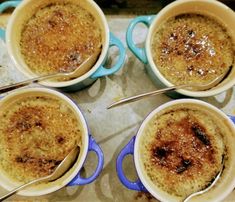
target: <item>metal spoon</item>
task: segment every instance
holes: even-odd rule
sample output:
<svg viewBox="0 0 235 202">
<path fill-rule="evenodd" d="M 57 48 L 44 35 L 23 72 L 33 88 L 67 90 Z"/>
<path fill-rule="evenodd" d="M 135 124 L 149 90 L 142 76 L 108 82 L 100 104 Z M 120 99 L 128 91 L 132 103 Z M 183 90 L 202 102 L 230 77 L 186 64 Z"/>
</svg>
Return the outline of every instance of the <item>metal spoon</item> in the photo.
<svg viewBox="0 0 235 202">
<path fill-rule="evenodd" d="M 78 156 L 80 152 L 80 148 L 81 147 L 77 146 L 72 150 L 70 152 L 64 159 L 57 167 L 53 173 L 47 176 L 39 178 L 22 185 L 18 187 L 1 197 L 0 196 L 0 201 L 2 201 L 8 198 L 13 195 L 17 192 L 36 183 L 41 182 L 50 182 L 55 180 L 59 178 L 63 175 L 64 175 L 67 170 L 73 165 Z"/>
<path fill-rule="evenodd" d="M 208 191 L 216 184 L 220 177 L 223 171 L 224 167 L 224 156 L 222 159 L 222 163 L 220 171 L 219 171 L 213 180 L 213 182 L 206 188 L 202 190 L 191 194 L 184 199 L 183 200 L 182 202 L 187 202 L 193 197 L 197 195 L 199 195 L 203 194 Z"/>
<path fill-rule="evenodd" d="M 0 94 L 3 93 L 28 85 L 32 83 L 37 83 L 43 80 L 58 78 L 76 78 L 82 75 L 87 72 L 96 61 L 101 51 L 101 48 L 98 48 L 96 51 L 77 68 L 74 71 L 70 72 L 64 72 L 56 73 L 48 75 L 40 76 L 35 78 L 12 84 L 0 87 Z"/>
<path fill-rule="evenodd" d="M 121 99 L 107 107 L 107 109 L 108 109 L 121 105 L 133 102 L 147 97 L 153 96 L 171 91 L 178 89 L 186 89 L 198 91 L 207 90 L 215 86 L 223 80 L 227 73 L 227 72 L 219 76 L 211 82 L 207 84 L 185 84 L 173 86 L 150 92 L 145 93 L 129 97 Z"/>
</svg>

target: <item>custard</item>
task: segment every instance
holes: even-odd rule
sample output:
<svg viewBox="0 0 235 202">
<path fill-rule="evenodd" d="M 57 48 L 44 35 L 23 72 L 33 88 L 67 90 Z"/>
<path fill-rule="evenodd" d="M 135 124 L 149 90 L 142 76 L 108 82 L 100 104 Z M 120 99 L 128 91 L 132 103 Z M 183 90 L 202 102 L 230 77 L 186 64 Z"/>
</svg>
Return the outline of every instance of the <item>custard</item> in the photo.
<svg viewBox="0 0 235 202">
<path fill-rule="evenodd" d="M 196 84 L 206 84 L 214 80 L 219 76 L 228 72 L 234 66 L 234 45 L 230 36 L 225 27 L 214 19 L 203 15 L 193 14 L 184 14 L 169 19 L 161 24 L 154 32 L 151 43 L 151 51 L 154 63 L 162 75 L 170 82 L 175 85 L 195 83 Z"/>
<path fill-rule="evenodd" d="M 0 156 L 0 165 L 1 171 L 17 182 L 25 182 L 51 174 L 69 152 L 73 149 L 76 144 L 82 147 L 82 136 L 83 130 L 79 120 L 67 104 L 57 98 L 41 95 L 32 95 L 27 97 L 21 98 L 12 102 L 2 109 L 0 113 L 0 147 L 1 151 Z"/>
<path fill-rule="evenodd" d="M 197 106 L 184 104 L 167 108 L 157 114 L 149 121 L 144 130 L 140 140 L 140 150 L 139 154 L 140 158 L 141 166 L 148 180 L 152 182 L 153 186 L 158 188 L 171 195 L 177 197 L 184 198 L 193 193 L 199 191 L 208 187 L 222 167 L 222 162 L 226 152 L 224 138 L 226 131 L 223 129 L 224 125 L 217 121 L 220 119 L 214 119 L 209 113 Z"/>
<path fill-rule="evenodd" d="M 60 3 L 51 4 L 43 8 L 40 8 L 23 26 L 20 42 L 21 53 L 30 70 L 39 75 L 45 75 L 60 72 L 71 72 L 77 68 L 98 49 L 100 48 L 102 43 L 101 31 L 99 24 L 91 13 L 78 5 L 70 3 Z"/>
</svg>

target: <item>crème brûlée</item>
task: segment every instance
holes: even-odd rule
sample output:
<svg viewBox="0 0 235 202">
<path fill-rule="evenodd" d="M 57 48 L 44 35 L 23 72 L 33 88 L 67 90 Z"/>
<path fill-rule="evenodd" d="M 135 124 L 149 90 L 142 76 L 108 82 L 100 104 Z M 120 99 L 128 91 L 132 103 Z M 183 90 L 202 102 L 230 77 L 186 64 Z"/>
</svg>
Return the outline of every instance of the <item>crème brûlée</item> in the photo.
<svg viewBox="0 0 235 202">
<path fill-rule="evenodd" d="M 40 95 L 30 95 L 11 102 L 1 109 L 0 116 L 1 121 L 0 124 L 0 170 L 6 174 L 11 179 L 17 182 L 26 182 L 51 174 L 70 151 L 77 145 L 82 149 L 82 138 L 83 130 L 80 122 L 71 108 L 63 101 L 55 97 Z"/>
<path fill-rule="evenodd" d="M 193 83 L 194 84 L 207 84 L 211 82 L 221 75 L 226 75 L 234 65 L 235 51 L 235 45 L 225 25 L 224 25 L 217 20 L 206 15 L 194 14 L 183 14 L 168 19 L 156 28 L 152 37 L 151 44 L 151 52 L 155 65 L 164 78 L 171 83 L 176 85 Z"/>
<path fill-rule="evenodd" d="M 202 190 L 209 186 L 217 174 L 222 168 L 222 164 L 225 153 L 225 145 L 224 140 L 225 130 L 223 130 L 223 124 L 219 124 L 217 119 L 213 119 L 209 114 L 198 107 L 188 106 L 185 104 L 177 107 L 170 107 L 162 111 L 153 117 L 146 126 L 141 137 L 140 144 L 140 150 L 139 154 L 142 168 L 144 171 L 146 177 L 153 185 L 155 187 L 177 198 L 185 198 L 192 193 Z"/>
<path fill-rule="evenodd" d="M 50 4 L 37 10 L 34 15 L 23 24 L 20 41 L 20 50 L 25 62 L 31 71 L 40 75 L 44 75 L 61 72 L 70 72 L 76 69 L 87 59 L 99 49 L 101 48 L 102 40 L 102 31 L 95 17 L 89 11 L 74 3 L 68 2 L 60 2 L 56 3 Z"/>
</svg>

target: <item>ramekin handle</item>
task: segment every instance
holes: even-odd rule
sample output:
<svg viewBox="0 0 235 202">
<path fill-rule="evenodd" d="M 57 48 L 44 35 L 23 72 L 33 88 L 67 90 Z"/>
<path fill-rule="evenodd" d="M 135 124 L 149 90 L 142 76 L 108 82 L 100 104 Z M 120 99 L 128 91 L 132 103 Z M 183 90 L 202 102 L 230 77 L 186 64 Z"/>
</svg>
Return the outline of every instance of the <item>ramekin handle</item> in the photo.
<svg viewBox="0 0 235 202">
<path fill-rule="evenodd" d="M 126 51 L 121 41 L 117 38 L 110 32 L 110 38 L 109 47 L 116 46 L 119 50 L 119 58 L 115 65 L 113 67 L 109 68 L 105 68 L 105 67 L 101 65 L 91 76 L 91 78 L 95 79 L 101 77 L 108 75 L 110 75 L 118 71 L 123 65 L 125 61 L 126 53 Z"/>
<path fill-rule="evenodd" d="M 7 1 L 0 4 L 0 13 L 1 13 L 7 9 L 12 7 L 14 8 L 18 6 L 21 2 L 21 0 L 17 0 L 19 1 Z M 5 30 L 2 28 L 0 28 L 0 38 L 4 40 L 5 42 Z"/>
<path fill-rule="evenodd" d="M 235 116 L 229 115 L 228 116 L 233 122 L 235 125 Z"/>
<path fill-rule="evenodd" d="M 135 137 L 133 137 L 126 146 L 122 149 L 117 158 L 116 163 L 116 169 L 118 177 L 124 186 L 128 188 L 129 189 L 138 191 L 142 191 L 147 192 L 146 188 L 143 185 L 140 180 L 141 179 L 138 179 L 134 182 L 129 181 L 125 175 L 122 167 L 123 161 L 126 156 L 131 154 L 132 156 L 134 153 L 134 151 Z"/>
<path fill-rule="evenodd" d="M 153 15 L 149 16 L 140 16 L 133 19 L 130 23 L 127 29 L 126 38 L 127 44 L 129 48 L 138 59 L 145 64 L 149 63 L 148 62 L 147 57 L 145 52 L 145 48 L 140 48 L 136 46 L 133 40 L 133 31 L 136 26 L 138 23 L 142 23 L 146 25 L 148 28 L 151 24 L 151 23 L 155 16 L 151 16 Z"/>
<path fill-rule="evenodd" d="M 95 171 L 94 172 L 90 177 L 86 178 L 82 178 L 80 174 L 80 171 L 77 175 L 68 185 L 70 186 L 79 185 L 84 185 L 88 184 L 92 182 L 98 177 L 101 172 L 103 168 L 104 162 L 104 157 L 103 153 L 101 149 L 92 136 L 90 134 L 89 139 L 89 143 L 88 152 L 93 151 L 95 152 L 98 158 L 98 164 Z"/>
</svg>

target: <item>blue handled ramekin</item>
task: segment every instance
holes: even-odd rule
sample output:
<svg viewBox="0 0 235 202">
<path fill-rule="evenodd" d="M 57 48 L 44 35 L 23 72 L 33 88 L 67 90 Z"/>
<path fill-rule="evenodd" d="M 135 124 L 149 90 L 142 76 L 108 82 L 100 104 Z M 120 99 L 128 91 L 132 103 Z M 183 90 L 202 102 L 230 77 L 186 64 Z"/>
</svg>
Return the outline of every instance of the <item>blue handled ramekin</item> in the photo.
<svg viewBox="0 0 235 202">
<path fill-rule="evenodd" d="M 159 25 L 168 19 L 175 16 L 182 14 L 188 13 L 192 13 L 203 14 L 214 18 L 223 24 L 224 24 L 231 36 L 233 42 L 235 45 L 235 33 L 234 29 L 235 25 L 235 15 L 234 11 L 222 3 L 218 1 L 212 0 L 177 0 L 162 9 L 157 15 L 149 16 L 141 16 L 137 17 L 131 21 L 128 27 L 126 35 L 126 41 L 129 48 L 138 59 L 146 65 L 146 69 L 149 76 L 156 85 L 162 87 L 169 87 L 174 85 L 163 76 L 156 65 L 155 65 L 151 51 L 151 41 L 155 31 Z M 180 94 L 185 95 L 191 97 L 207 97 L 215 95 L 225 91 L 235 85 L 235 68 L 233 63 L 232 70 L 226 78 L 218 85 L 208 90 L 202 91 L 192 91 L 180 89 L 176 91 Z M 133 37 L 133 31 L 138 23 L 143 23 L 149 28 L 146 39 L 145 44 L 143 48 L 138 47 L 134 42 Z"/>
<path fill-rule="evenodd" d="M 68 81 L 61 82 L 45 81 L 40 83 L 46 86 L 59 88 L 66 91 L 75 91 L 83 88 L 93 83 L 97 78 L 112 74 L 116 72 L 121 68 L 125 61 L 126 52 L 124 47 L 120 40 L 115 37 L 110 31 L 104 14 L 97 4 L 93 0 L 63 0 L 67 2 L 78 3 L 82 7 L 91 12 L 96 19 L 99 24 L 102 31 L 102 49 L 100 57 L 90 71 L 79 77 L 75 79 Z M 62 0 L 26 0 L 22 1 L 9 1 L 5 2 L 0 5 L 0 12 L 2 12 L 6 9 L 10 7 L 17 7 L 12 14 L 7 25 L 6 33 L 1 28 L 0 33 L 0 37 L 6 40 L 7 48 L 10 56 L 14 62 L 15 66 L 25 75 L 29 78 L 32 78 L 38 76 L 29 69 L 24 61 L 21 56 L 20 51 L 19 43 L 22 26 L 25 19 L 27 19 L 34 14 L 34 10 L 43 5 L 44 6 L 55 2 L 59 2 L 64 1 Z M 116 63 L 111 68 L 106 68 L 104 64 L 108 55 L 108 51 L 111 46 L 116 46 L 119 51 L 119 57 Z"/>
<path fill-rule="evenodd" d="M 179 99 L 164 104 L 159 107 L 151 112 L 145 119 L 141 125 L 137 133 L 121 151 L 118 156 L 116 162 L 116 168 L 117 174 L 122 184 L 129 189 L 138 191 L 149 192 L 157 199 L 163 202 L 178 202 L 179 200 L 169 194 L 158 188 L 151 182 L 143 168 L 143 166 L 141 163 L 141 150 L 140 152 L 141 143 L 140 139 L 143 138 L 145 133 L 143 132 L 147 123 L 159 112 L 171 106 L 180 104 L 181 107 L 185 104 L 190 105 L 188 104 L 198 105 L 200 109 L 204 109 L 210 111 L 221 119 L 221 123 L 226 124 L 227 129 L 232 132 L 224 138 L 228 155 L 228 159 L 225 160 L 225 165 L 226 165 L 220 180 L 217 183 L 212 189 L 200 196 L 191 199 L 190 202 L 205 201 L 209 202 L 220 201 L 224 199 L 235 187 L 235 149 L 234 145 L 235 139 L 235 117 L 226 115 L 220 110 L 212 105 L 202 101 L 193 99 Z M 133 155 L 134 162 L 138 177 L 138 179 L 134 182 L 130 181 L 125 175 L 125 171 L 123 169 L 123 159 L 128 155 Z"/>
<path fill-rule="evenodd" d="M 83 132 L 82 142 L 83 146 L 80 150 L 79 156 L 73 167 L 63 176 L 57 180 L 43 185 L 43 186 L 30 187 L 17 193 L 20 195 L 29 196 L 38 196 L 43 195 L 54 192 L 67 185 L 69 186 L 84 185 L 88 184 L 94 181 L 98 177 L 102 170 L 104 162 L 103 152 L 90 133 L 88 128 L 87 123 L 81 111 L 76 103 L 63 94 L 54 90 L 49 89 L 45 88 L 28 88 L 26 89 L 22 89 L 13 92 L 5 97 L 2 97 L 0 101 L 0 108 L 2 107 L 10 101 L 18 98 L 24 96 L 35 94 L 47 95 L 56 97 L 59 99 L 64 101 L 75 113 L 83 128 L 84 134 Z M 89 152 L 95 152 L 98 158 L 97 166 L 93 174 L 89 178 L 84 178 L 80 176 L 80 172 L 83 165 Z M 20 185 L 10 180 L 7 176 L 0 172 L 0 185 L 4 188 L 10 191 Z"/>
</svg>

